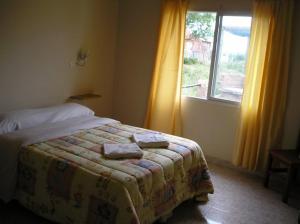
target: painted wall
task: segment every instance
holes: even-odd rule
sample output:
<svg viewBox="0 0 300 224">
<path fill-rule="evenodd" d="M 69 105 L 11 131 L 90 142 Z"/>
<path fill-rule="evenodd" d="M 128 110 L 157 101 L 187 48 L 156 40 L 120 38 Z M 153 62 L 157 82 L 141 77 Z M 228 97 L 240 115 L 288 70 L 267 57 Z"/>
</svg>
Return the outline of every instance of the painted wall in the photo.
<svg viewBox="0 0 300 224">
<path fill-rule="evenodd" d="M 161 0 L 121 0 L 57 0 L 49 1 L 27 0 L 0 1 L 0 112 L 19 108 L 49 105 L 63 102 L 70 95 L 83 93 L 89 91 L 95 91 L 103 96 L 94 104 L 99 115 L 110 115 L 112 111 L 114 117 L 125 123 L 142 126 L 145 114 L 155 54 L 159 23 Z M 207 155 L 230 161 L 233 151 L 239 108 L 232 106 L 189 98 L 183 98 L 183 114 L 184 136 L 195 140 L 200 143 Z M 287 147 L 295 146 L 300 123 L 300 107 L 299 103 L 300 89 L 300 66 L 297 60 L 300 58 L 300 15 L 296 13 L 293 36 L 290 84 L 283 143 Z M 79 48 L 87 49 L 90 53 L 86 67 L 73 66 Z M 210 6 L 205 0 L 197 0 L 208 10 Z M 300 10 L 300 3 L 296 1 L 296 12 Z M 209 4 L 217 4 L 221 1 L 215 0 Z M 245 2 L 239 6 L 248 7 Z M 235 0 L 228 0 L 232 5 Z"/>
<path fill-rule="evenodd" d="M 239 117 L 240 107 L 236 105 L 232 105 L 214 101 L 208 101 L 187 97 L 182 98 L 183 135 L 186 137 L 194 140 L 200 144 L 205 154 L 222 160 L 231 161 L 233 156 L 233 151 L 235 144 L 237 126 Z M 205 0 L 195 0 L 191 2 L 189 9 L 196 11 L 213 11 L 221 8 L 225 12 L 235 13 L 236 12 L 246 14 L 251 13 L 251 1 L 249 0 L 240 1 L 232 0 L 213 0 L 209 1 Z"/>
<path fill-rule="evenodd" d="M 233 150 L 235 142 L 236 129 L 238 121 L 239 111 L 239 107 L 237 106 L 225 104 L 219 102 L 205 101 L 194 98 L 187 97 L 183 97 L 182 106 L 183 136 L 192 139 L 199 143 L 206 155 L 227 161 L 231 161 L 233 154 Z"/>
<path fill-rule="evenodd" d="M 300 83 L 300 65 L 299 61 L 300 55 L 300 13 L 299 15 L 300 9 L 300 1 L 295 1 L 295 5 L 293 31 L 292 43 L 290 72 L 289 83 L 289 88 L 286 114 L 284 131 L 283 146 L 286 148 L 295 148 L 296 146 L 297 138 L 300 133 L 300 87 L 299 89 Z"/>
<path fill-rule="evenodd" d="M 115 49 L 117 25 L 118 0 L 53 0 L 49 1 L 31 0 L 11 0 L 9 1 L 0 1 L 0 112 L 27 107 L 36 107 L 64 102 L 71 95 L 94 91 L 102 95 L 102 98 L 98 100 L 96 109 L 98 114 L 109 115 L 112 110 L 112 95 L 115 55 Z M 74 66 L 77 53 L 80 48 L 88 50 L 89 56 L 86 67 Z"/>
<path fill-rule="evenodd" d="M 120 8 L 119 13 L 119 22 L 117 46 L 117 55 L 115 81 L 113 114 L 115 118 L 123 122 L 138 126 L 142 126 L 146 110 L 147 98 L 149 91 L 155 55 L 160 13 L 160 0 L 121 0 L 119 3 Z"/>
<path fill-rule="evenodd" d="M 119 28 L 117 54 L 116 93 L 114 100 L 114 114 L 116 118 L 133 125 L 142 126 L 145 114 L 149 90 L 156 44 L 155 43 L 159 22 L 159 15 L 160 5 L 158 0 L 154 1 L 141 1 L 144 3 L 139 3 L 133 0 L 121 0 L 120 5 Z M 231 161 L 235 142 L 236 131 L 240 109 L 236 106 L 231 106 L 225 104 L 184 97 L 182 105 L 184 136 L 192 139 L 198 142 L 203 148 L 205 154 L 223 160 Z M 300 36 L 299 15 L 295 18 L 294 35 L 292 46 L 291 74 L 290 83 L 287 114 L 285 121 L 285 133 L 283 141 L 285 146 L 294 146 L 296 142 L 296 136 L 299 129 L 300 109 L 299 111 L 300 81 L 300 67 L 297 61 L 300 57 L 300 45 L 299 41 Z M 227 4 L 220 0 L 209 1 L 203 0 L 192 1 L 191 7 L 198 9 L 209 10 L 223 2 L 226 11 L 228 6 L 235 7 L 233 11 L 238 11 L 238 8 L 245 12 L 251 7 L 251 1 L 242 1 L 228 0 Z M 300 5 L 298 1 L 296 7 L 296 11 L 300 11 Z"/>
</svg>

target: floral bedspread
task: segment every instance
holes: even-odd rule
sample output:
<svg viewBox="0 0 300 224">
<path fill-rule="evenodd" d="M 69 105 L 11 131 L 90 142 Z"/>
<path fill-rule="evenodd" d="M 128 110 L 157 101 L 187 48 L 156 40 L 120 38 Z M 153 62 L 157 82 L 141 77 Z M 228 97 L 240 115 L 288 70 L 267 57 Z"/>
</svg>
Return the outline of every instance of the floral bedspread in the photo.
<svg viewBox="0 0 300 224">
<path fill-rule="evenodd" d="M 17 200 L 27 208 L 48 219 L 61 223 L 151 223 L 169 213 L 184 200 L 199 196 L 205 197 L 209 193 L 213 193 L 213 187 L 209 175 L 206 162 L 200 147 L 193 141 L 178 137 L 164 134 L 170 143 L 168 149 L 156 148 L 143 149 L 143 157 L 139 159 L 110 160 L 103 157 L 101 153 L 103 143 L 128 143 L 132 142 L 131 138 L 133 133 L 143 133 L 152 131 L 117 123 L 112 123 L 95 128 L 85 130 L 72 135 L 54 139 L 28 146 L 20 152 L 19 162 Z"/>
</svg>

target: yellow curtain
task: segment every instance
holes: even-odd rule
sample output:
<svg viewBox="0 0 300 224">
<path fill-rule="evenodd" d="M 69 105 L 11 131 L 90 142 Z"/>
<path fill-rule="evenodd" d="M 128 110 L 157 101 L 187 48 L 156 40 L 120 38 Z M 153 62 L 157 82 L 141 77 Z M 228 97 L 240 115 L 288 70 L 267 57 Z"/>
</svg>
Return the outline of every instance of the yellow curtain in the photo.
<svg viewBox="0 0 300 224">
<path fill-rule="evenodd" d="M 291 34 L 293 6 L 293 0 L 256 0 L 254 3 L 252 24 L 248 60 L 246 71 L 246 76 L 243 99 L 241 105 L 241 118 L 238 133 L 238 142 L 234 160 L 235 164 L 251 170 L 262 170 L 265 166 L 268 150 L 272 147 L 277 146 L 280 142 L 281 132 L 286 104 L 287 89 L 289 68 Z"/>
<path fill-rule="evenodd" d="M 181 77 L 185 31 L 185 19 L 187 10 L 188 2 L 187 0 L 164 0 L 163 2 L 157 51 L 152 80 L 145 123 L 144 127 L 151 129 L 173 134 L 181 135 L 181 115 L 180 111 L 181 103 Z"/>
</svg>

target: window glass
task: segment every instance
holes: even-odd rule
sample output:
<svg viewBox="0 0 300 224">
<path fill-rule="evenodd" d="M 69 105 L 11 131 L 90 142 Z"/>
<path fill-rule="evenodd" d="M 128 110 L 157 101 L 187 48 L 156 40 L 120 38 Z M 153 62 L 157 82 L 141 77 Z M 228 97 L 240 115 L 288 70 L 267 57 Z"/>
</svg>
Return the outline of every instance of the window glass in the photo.
<svg viewBox="0 0 300 224">
<path fill-rule="evenodd" d="M 212 53 L 214 38 L 216 18 L 216 13 L 212 12 L 187 12 L 186 25 L 185 42 L 184 53 L 184 57 L 182 87 L 182 94 L 188 96 L 196 97 L 206 99 L 207 97 L 209 79 Z"/>
<path fill-rule="evenodd" d="M 216 98 L 240 102 L 242 97 L 244 83 L 245 73 L 245 68 L 247 57 L 248 46 L 250 33 L 251 17 L 239 16 L 223 16 L 222 21 L 221 31 L 219 41 L 218 52 L 214 74 L 215 73 L 212 91 L 212 96 Z"/>
<path fill-rule="evenodd" d="M 184 58 L 182 80 L 182 94 L 186 96 L 195 97 L 203 99 L 218 99 L 237 102 L 240 102 L 242 97 L 245 75 L 245 68 L 247 59 L 251 22 L 251 17 L 247 16 L 235 16 L 227 15 L 221 16 L 216 12 L 188 12 L 186 19 L 186 27 L 184 53 Z"/>
</svg>

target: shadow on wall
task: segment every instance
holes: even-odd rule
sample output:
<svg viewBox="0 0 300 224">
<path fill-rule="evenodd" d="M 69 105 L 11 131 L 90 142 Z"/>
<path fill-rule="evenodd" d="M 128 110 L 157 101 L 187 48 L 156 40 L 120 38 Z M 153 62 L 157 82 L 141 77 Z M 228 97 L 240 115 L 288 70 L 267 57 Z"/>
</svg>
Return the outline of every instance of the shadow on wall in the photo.
<svg viewBox="0 0 300 224">
<path fill-rule="evenodd" d="M 0 112 L 27 107 L 36 107 L 55 104 L 64 102 L 70 95 L 82 93 L 93 90 L 101 93 L 103 97 L 98 106 L 101 113 L 110 115 L 112 108 L 112 96 L 115 49 L 117 22 L 117 0 L 108 0 L 100 1 L 88 0 L 42 1 L 30 0 L 26 1 L 18 0 L 0 1 L 0 25 L 1 29 L 0 58 L 1 75 L 0 80 Z M 89 49 L 89 59 L 83 67 L 75 65 L 77 53 L 80 48 Z"/>
</svg>

